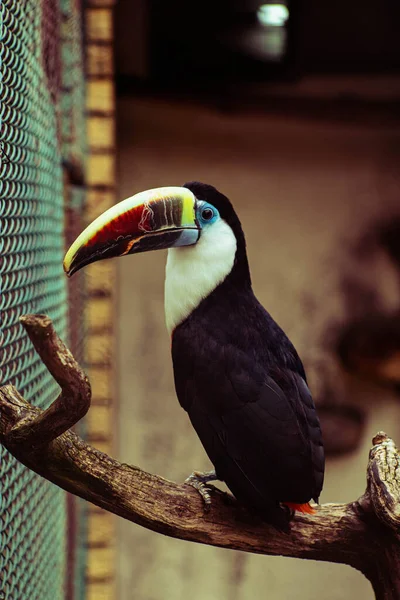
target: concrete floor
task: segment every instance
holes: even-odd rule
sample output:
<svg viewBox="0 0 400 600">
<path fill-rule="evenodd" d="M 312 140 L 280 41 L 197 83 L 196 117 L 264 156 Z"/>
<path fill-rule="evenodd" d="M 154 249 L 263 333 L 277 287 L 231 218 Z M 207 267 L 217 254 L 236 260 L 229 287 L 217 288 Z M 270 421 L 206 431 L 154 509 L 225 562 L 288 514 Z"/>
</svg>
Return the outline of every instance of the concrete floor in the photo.
<svg viewBox="0 0 400 600">
<path fill-rule="evenodd" d="M 316 307 L 315 323 L 324 319 L 317 313 L 336 291 L 330 265 L 342 242 L 356 231 L 365 214 L 377 213 L 385 202 L 392 202 L 393 172 L 387 166 L 394 162 L 393 151 L 399 133 L 388 129 L 334 125 L 251 115 L 222 115 L 210 109 L 150 100 L 122 99 L 119 103 L 119 199 L 142 190 L 163 185 L 179 185 L 194 178 L 217 186 L 234 201 L 247 235 L 249 257 L 256 294 L 289 335 L 302 356 L 318 350 L 315 327 L 304 311 L 304 297 L 313 300 Z M 118 260 L 119 286 L 119 459 L 180 482 L 194 469 L 207 469 L 209 465 L 204 452 L 183 411 L 179 408 L 173 386 L 169 339 L 164 326 L 163 293 L 165 253 L 158 252 Z M 257 556 L 171 540 L 120 519 L 118 537 L 118 600 L 244 600 L 248 598 L 278 600 L 297 598 L 306 600 L 373 599 L 371 587 L 362 575 L 348 567 L 326 563 Z M 366 463 L 372 435 L 381 428 L 400 440 L 400 404 L 389 392 L 363 384 L 352 383 L 354 398 L 368 406 L 369 419 L 360 449 L 351 455 L 328 461 L 323 502 L 355 500 L 364 491 Z"/>
</svg>

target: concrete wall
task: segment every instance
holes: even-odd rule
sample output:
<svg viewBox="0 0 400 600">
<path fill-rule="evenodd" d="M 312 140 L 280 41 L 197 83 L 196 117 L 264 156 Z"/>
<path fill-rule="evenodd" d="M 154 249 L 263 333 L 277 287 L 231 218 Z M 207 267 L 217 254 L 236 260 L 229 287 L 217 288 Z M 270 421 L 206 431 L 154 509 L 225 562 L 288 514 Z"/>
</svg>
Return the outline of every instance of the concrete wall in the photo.
<svg viewBox="0 0 400 600">
<path fill-rule="evenodd" d="M 318 351 L 321 327 L 330 299 L 336 298 L 329 311 L 341 311 L 340 294 L 337 288 L 340 249 L 377 213 L 396 201 L 398 186 L 389 164 L 394 164 L 400 134 L 392 129 L 345 126 L 256 116 L 220 115 L 210 109 L 153 101 L 124 99 L 119 102 L 119 199 L 154 186 L 179 185 L 192 178 L 216 185 L 234 201 L 247 235 L 249 257 L 256 294 L 292 339 L 302 357 Z M 120 384 L 119 459 L 180 482 L 194 469 L 208 469 L 208 460 L 174 394 L 169 338 L 164 326 L 163 297 L 165 254 L 160 252 L 119 259 L 119 378 Z M 248 598 L 276 600 L 299 598 L 306 600 L 373 599 L 372 590 L 362 575 L 346 566 L 250 555 L 173 540 L 120 520 L 118 543 L 119 600 L 244 600 Z M 379 428 L 400 439 L 400 404 L 392 393 L 339 375 L 334 384 L 356 403 L 366 406 L 369 416 L 360 449 L 353 454 L 328 461 L 322 502 L 355 500 L 365 489 L 365 469 L 371 438 Z M 306 304 L 315 306 L 310 314 L 304 309 Z"/>
</svg>

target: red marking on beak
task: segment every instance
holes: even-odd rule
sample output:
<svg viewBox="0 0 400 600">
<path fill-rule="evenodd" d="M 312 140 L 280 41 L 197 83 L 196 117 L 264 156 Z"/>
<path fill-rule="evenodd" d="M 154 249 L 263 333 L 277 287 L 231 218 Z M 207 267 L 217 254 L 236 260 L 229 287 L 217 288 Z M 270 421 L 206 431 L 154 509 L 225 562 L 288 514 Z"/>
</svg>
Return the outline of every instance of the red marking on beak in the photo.
<svg viewBox="0 0 400 600">
<path fill-rule="evenodd" d="M 144 205 L 140 205 L 129 210 L 116 217 L 106 224 L 94 234 L 92 238 L 88 241 L 87 246 L 93 246 L 106 243 L 111 239 L 116 239 L 119 237 L 126 237 L 141 232 L 145 233 L 151 231 L 151 212 L 146 209 Z"/>
</svg>

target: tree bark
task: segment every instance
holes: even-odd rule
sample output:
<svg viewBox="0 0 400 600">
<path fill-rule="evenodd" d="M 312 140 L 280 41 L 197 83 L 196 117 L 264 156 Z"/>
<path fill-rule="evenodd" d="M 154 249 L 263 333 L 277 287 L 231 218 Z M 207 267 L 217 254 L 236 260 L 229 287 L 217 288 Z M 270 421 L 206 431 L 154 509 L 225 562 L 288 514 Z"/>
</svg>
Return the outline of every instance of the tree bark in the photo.
<svg viewBox="0 0 400 600">
<path fill-rule="evenodd" d="M 64 489 L 120 516 L 159 533 L 186 540 L 254 553 L 302 558 L 348 564 L 362 572 L 371 582 L 378 600 L 400 600 L 400 465 L 399 454 L 393 441 L 381 432 L 374 437 L 367 470 L 367 490 L 361 498 L 348 504 L 326 504 L 318 507 L 315 515 L 298 515 L 292 521 L 290 534 L 280 533 L 251 514 L 229 495 L 211 486 L 212 508 L 206 513 L 200 496 L 193 488 L 185 484 L 178 484 L 117 461 L 87 444 L 69 429 L 88 411 L 90 404 L 90 386 L 87 378 L 66 347 L 58 337 L 49 318 L 44 315 L 26 315 L 21 321 L 41 358 L 61 388 L 61 394 L 47 410 L 43 411 L 29 404 L 11 384 L 0 388 L 0 442 L 20 461 L 35 472 Z"/>
</svg>

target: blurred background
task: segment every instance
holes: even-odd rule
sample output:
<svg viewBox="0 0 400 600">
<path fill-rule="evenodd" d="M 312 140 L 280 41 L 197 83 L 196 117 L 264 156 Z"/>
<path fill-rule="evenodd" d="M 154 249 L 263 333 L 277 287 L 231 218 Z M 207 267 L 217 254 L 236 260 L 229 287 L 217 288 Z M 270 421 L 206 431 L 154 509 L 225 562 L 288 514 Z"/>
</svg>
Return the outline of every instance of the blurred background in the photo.
<svg viewBox="0 0 400 600">
<path fill-rule="evenodd" d="M 381 429 L 400 442 L 400 107 L 400 5 L 395 0 L 271 2 L 251 0 L 184 2 L 180 0 L 90 0 L 86 3 L 51 0 L 23 4 L 9 0 L 4 3 L 5 30 L 3 47 L 1 212 L 6 242 L 3 265 L 6 287 L 3 297 L 3 380 L 12 382 L 32 401 L 45 406 L 55 394 L 19 329 L 18 316 L 26 312 L 48 312 L 85 367 L 93 384 L 93 404 L 80 432 L 94 445 L 126 462 L 175 481 L 183 481 L 193 469 L 208 470 L 209 462 L 174 392 L 169 337 L 164 324 L 163 290 L 166 253 L 158 252 L 95 264 L 67 283 L 60 268 L 64 249 L 84 226 L 113 203 L 144 189 L 196 180 L 214 185 L 232 200 L 245 230 L 255 294 L 293 341 L 304 363 L 321 417 L 327 454 L 327 471 L 321 502 L 349 502 L 363 494 L 368 453 L 373 435 Z M 192 600 L 303 599 L 374 598 L 368 581 L 356 571 L 341 565 L 252 555 L 197 545 L 163 537 L 77 501 L 46 483 L 33 507 L 23 503 L 22 489 L 33 499 L 42 482 L 1 450 L 0 481 L 3 503 L 0 507 L 0 593 L 13 600 L 39 597 L 99 600 Z M 37 553 L 55 576 L 50 589 L 45 575 L 31 574 L 30 583 L 23 578 L 24 537 L 35 522 Z M 49 539 L 47 516 L 55 506 L 52 545 L 42 542 Z"/>
<path fill-rule="evenodd" d="M 397 33 L 400 22 L 400 6 L 393 1 L 323 3 L 315 1 L 271 3 L 243 0 L 198 3 L 119 0 L 115 15 L 116 47 L 118 195 L 122 199 L 139 190 L 196 179 L 216 186 L 232 200 L 245 230 L 255 293 L 294 342 L 304 362 L 321 413 L 328 455 L 326 481 L 321 502 L 348 502 L 364 491 L 368 451 L 374 431 L 385 428 L 396 438 L 400 433 L 400 407 L 398 395 L 391 385 L 379 385 L 380 360 L 394 361 L 389 330 L 395 335 L 394 322 L 385 329 L 383 344 L 374 340 L 389 314 L 397 324 L 400 305 L 399 264 L 394 245 L 400 244 L 399 161 L 400 46 Z M 155 253 L 118 261 L 118 306 L 119 458 L 180 482 L 194 469 L 208 469 L 210 465 L 186 416 L 176 401 L 163 310 L 164 255 Z M 327 599 L 374 597 L 364 576 L 345 566 L 257 556 L 185 544 L 118 522 L 117 577 L 120 600 L 180 598 L 211 599 L 284 598 Z M 370 330 L 370 339 L 356 341 Z M 371 377 L 356 376 L 364 369 Z"/>
</svg>

